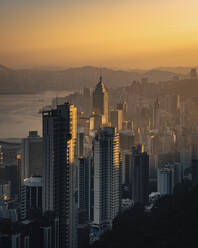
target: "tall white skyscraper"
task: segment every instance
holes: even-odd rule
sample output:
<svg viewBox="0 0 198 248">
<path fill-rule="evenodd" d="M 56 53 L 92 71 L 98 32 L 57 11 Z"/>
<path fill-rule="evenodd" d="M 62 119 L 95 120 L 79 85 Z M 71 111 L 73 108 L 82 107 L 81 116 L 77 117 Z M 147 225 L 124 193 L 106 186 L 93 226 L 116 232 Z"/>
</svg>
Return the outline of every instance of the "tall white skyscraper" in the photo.
<svg viewBox="0 0 198 248">
<path fill-rule="evenodd" d="M 94 165 L 94 218 L 93 223 L 102 229 L 107 227 L 111 227 L 114 219 L 117 215 L 119 211 L 120 207 L 120 185 L 121 177 L 120 156 L 119 135 L 115 128 L 110 127 L 106 127 L 103 129 L 99 129 L 94 140 L 93 144 L 93 148 L 94 158 L 93 157 Z"/>
<path fill-rule="evenodd" d="M 74 161 L 75 157 L 75 151 L 77 131 L 77 109 L 72 105 L 66 103 L 62 105 L 58 105 L 56 109 L 43 112 L 43 147 L 44 151 L 43 168 L 43 212 L 50 211 L 54 211 L 59 218 L 59 243 L 56 247 L 63 248 L 73 248 L 77 246 L 77 207 L 76 174 Z"/>
</svg>

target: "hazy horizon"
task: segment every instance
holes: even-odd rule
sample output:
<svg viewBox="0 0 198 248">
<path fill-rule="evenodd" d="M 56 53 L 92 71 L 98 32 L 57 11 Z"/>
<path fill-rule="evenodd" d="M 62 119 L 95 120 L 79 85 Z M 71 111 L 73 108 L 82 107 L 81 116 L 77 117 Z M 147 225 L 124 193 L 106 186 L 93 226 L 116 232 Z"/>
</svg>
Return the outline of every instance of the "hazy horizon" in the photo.
<svg viewBox="0 0 198 248">
<path fill-rule="evenodd" d="M 93 65 L 113 68 L 128 69 L 138 68 L 145 69 L 149 69 L 161 66 L 165 67 L 186 66 L 191 67 L 197 64 L 198 42 L 198 36 L 197 32 L 198 24 L 198 18 L 197 14 L 198 2 L 195 0 L 170 0 L 166 1 L 148 0 L 136 0 L 132 1 L 126 0 L 106 0 L 108 1 L 86 0 L 82 1 L 78 0 L 51 0 L 33 1 L 15 0 L 14 2 L 10 0 L 3 0 L 0 4 L 0 12 L 1 20 L 0 24 L 1 36 L 1 42 L 0 51 L 1 63 L 11 67 L 38 67 L 46 65 L 48 66 L 75 67 L 89 65 Z"/>
</svg>

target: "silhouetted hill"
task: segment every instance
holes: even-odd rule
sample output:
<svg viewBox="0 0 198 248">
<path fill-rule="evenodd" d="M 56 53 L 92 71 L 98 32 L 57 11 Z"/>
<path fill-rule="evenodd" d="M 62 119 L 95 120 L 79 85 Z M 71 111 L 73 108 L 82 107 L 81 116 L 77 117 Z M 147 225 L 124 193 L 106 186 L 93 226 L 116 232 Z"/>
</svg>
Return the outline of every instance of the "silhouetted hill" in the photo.
<svg viewBox="0 0 198 248">
<path fill-rule="evenodd" d="M 175 77 L 179 77 L 180 78 L 184 76 L 173 72 L 160 70 L 154 69 L 152 70 L 151 70 L 143 74 L 143 77 L 147 78 L 151 81 L 156 82 L 163 81 L 167 81 L 171 80 Z"/>
<path fill-rule="evenodd" d="M 100 69 L 96 67 L 87 66 L 75 68 L 69 68 L 65 70 L 58 70 L 36 69 L 13 70 L 4 66 L 0 65 L 0 93 L 31 93 L 52 90 L 60 91 L 61 90 L 79 90 L 85 87 L 89 87 L 93 88 L 99 80 Z M 140 80 L 145 77 L 149 79 L 149 81 L 155 82 L 162 81 L 166 81 L 171 80 L 173 77 L 181 75 L 173 72 L 156 70 L 144 71 L 146 70 L 132 70 L 128 71 L 120 70 L 114 70 L 107 68 L 102 68 L 102 72 L 103 78 L 105 83 L 108 88 L 115 87 L 122 87 L 126 86 L 130 84 L 135 80 Z"/>
<path fill-rule="evenodd" d="M 170 248 L 174 247 L 185 248 L 193 248 L 197 247 L 198 221 L 198 187 L 191 189 L 190 185 L 178 185 L 175 194 L 172 196 L 166 196 L 160 199 L 150 213 L 145 213 L 141 205 L 137 205 L 132 209 L 126 212 L 122 215 L 118 217 L 114 225 L 113 230 L 104 234 L 100 241 L 96 242 L 91 248 L 143 248 Z"/>
<path fill-rule="evenodd" d="M 9 72 L 13 71 L 13 70 L 5 66 L 0 64 L 0 73 Z"/>
<path fill-rule="evenodd" d="M 179 74 L 184 75 L 184 76 L 189 74 L 192 68 L 190 67 L 158 67 L 160 68 L 156 68 L 156 70 L 164 71 L 173 72 L 177 74 Z M 195 67 L 198 71 L 198 66 L 194 66 L 194 69 Z"/>
</svg>

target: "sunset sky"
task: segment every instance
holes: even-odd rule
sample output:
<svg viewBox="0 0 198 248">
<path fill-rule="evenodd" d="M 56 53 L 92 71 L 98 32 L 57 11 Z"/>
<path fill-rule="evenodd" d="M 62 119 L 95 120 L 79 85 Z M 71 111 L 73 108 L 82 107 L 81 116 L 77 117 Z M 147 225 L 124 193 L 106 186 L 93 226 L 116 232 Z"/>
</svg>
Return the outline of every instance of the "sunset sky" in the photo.
<svg viewBox="0 0 198 248">
<path fill-rule="evenodd" d="M 41 66 L 48 65 L 64 66 L 99 65 L 117 68 L 150 68 L 160 66 L 193 66 L 198 64 L 198 0 L 83 0 L 0 0 L 0 64 L 15 67 Z"/>
</svg>

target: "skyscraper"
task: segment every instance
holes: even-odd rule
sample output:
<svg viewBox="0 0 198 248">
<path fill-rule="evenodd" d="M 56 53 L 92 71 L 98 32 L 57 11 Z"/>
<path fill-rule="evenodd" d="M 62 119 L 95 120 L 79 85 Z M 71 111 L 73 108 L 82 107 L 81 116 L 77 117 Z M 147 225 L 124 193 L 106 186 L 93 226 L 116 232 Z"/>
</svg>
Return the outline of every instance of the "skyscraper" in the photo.
<svg viewBox="0 0 198 248">
<path fill-rule="evenodd" d="M 197 73 L 196 68 L 192 68 L 190 72 L 190 78 L 193 80 L 197 79 Z"/>
<path fill-rule="evenodd" d="M 158 179 L 157 185 L 158 191 L 160 194 L 161 195 L 168 195 L 172 194 L 172 190 L 174 182 L 173 181 L 173 170 L 171 168 L 163 167 L 158 169 L 157 179 Z"/>
<path fill-rule="evenodd" d="M 112 126 L 117 128 L 117 129 L 119 132 L 122 128 L 123 115 L 123 111 L 121 110 L 114 110 L 110 112 L 111 122 Z"/>
<path fill-rule="evenodd" d="M 97 114 L 102 115 L 104 116 L 103 121 L 104 119 L 103 123 L 109 122 L 108 121 L 108 93 L 105 87 L 103 82 L 102 81 L 102 76 L 100 76 L 100 79 L 93 93 L 93 112 L 95 112 Z"/>
<path fill-rule="evenodd" d="M 171 194 L 174 192 L 174 188 L 177 184 L 182 182 L 182 167 L 180 163 L 174 162 L 176 163 L 168 164 L 167 164 L 159 168 L 158 169 L 158 176 L 157 174 L 158 180 L 157 184 L 158 190 L 158 192 L 162 195 Z"/>
<path fill-rule="evenodd" d="M 117 110 L 122 110 L 123 114 L 123 120 L 127 120 L 127 116 L 128 106 L 126 101 L 122 102 L 117 104 Z"/>
<path fill-rule="evenodd" d="M 137 147 L 133 149 L 132 160 L 132 198 L 136 204 L 136 202 L 138 202 L 144 204 L 148 203 L 148 197 L 149 193 L 148 189 L 149 185 L 149 157 L 147 153 L 143 151 L 145 150 L 144 149 L 143 145 L 138 145 Z"/>
<path fill-rule="evenodd" d="M 42 178 L 40 177 L 33 177 L 29 178 L 26 178 L 24 181 L 24 185 L 22 186 L 21 195 L 21 218 L 24 219 L 31 217 L 32 212 L 36 210 L 42 211 Z"/>
<path fill-rule="evenodd" d="M 159 109 L 160 105 L 159 107 L 159 102 L 158 97 L 154 103 L 153 114 L 153 129 L 159 129 L 160 125 L 160 116 Z"/>
<path fill-rule="evenodd" d="M 95 225 L 102 229 L 107 227 L 111 227 L 114 219 L 117 215 L 119 211 L 120 207 L 120 185 L 121 177 L 120 156 L 119 139 L 119 135 L 115 128 L 110 127 L 106 127 L 103 129 L 99 129 L 93 142 L 94 162 L 94 221 L 93 221 Z"/>
<path fill-rule="evenodd" d="M 43 212 L 50 211 L 54 211 L 59 218 L 59 234 L 60 232 L 59 241 L 60 245 L 56 247 L 63 248 L 74 248 L 77 244 L 77 222 L 76 203 L 77 199 L 76 184 L 75 178 L 76 174 L 74 161 L 75 157 L 75 151 L 77 131 L 77 109 L 72 105 L 66 103 L 62 105 L 58 105 L 56 109 L 43 112 L 43 150 L 44 154 L 43 165 Z"/>
<path fill-rule="evenodd" d="M 78 196 L 79 200 L 78 201 L 79 209 L 85 211 L 88 219 L 90 222 L 91 216 L 92 206 L 91 201 L 92 203 L 92 169 L 93 171 L 92 158 L 90 154 L 89 155 L 88 157 L 83 157 L 79 158 L 78 165 L 78 190 L 79 188 Z"/>
<path fill-rule="evenodd" d="M 39 136 L 37 131 L 30 131 L 28 137 L 23 139 L 22 141 L 22 145 L 21 164 L 21 181 L 22 185 L 25 178 L 29 178 L 32 176 L 42 176 L 42 138 Z"/>
</svg>

